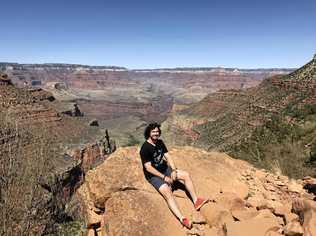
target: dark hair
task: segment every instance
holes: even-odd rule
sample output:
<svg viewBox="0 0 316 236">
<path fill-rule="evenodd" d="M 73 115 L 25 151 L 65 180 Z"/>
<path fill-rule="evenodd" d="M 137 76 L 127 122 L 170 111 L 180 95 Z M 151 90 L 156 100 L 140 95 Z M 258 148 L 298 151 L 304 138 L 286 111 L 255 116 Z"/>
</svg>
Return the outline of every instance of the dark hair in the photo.
<svg viewBox="0 0 316 236">
<path fill-rule="evenodd" d="M 161 135 L 161 133 L 160 124 L 159 124 L 156 122 L 148 124 L 146 128 L 145 127 L 144 136 L 146 140 L 150 137 L 150 133 L 153 129 L 158 128 L 159 132 L 159 135 Z"/>
</svg>

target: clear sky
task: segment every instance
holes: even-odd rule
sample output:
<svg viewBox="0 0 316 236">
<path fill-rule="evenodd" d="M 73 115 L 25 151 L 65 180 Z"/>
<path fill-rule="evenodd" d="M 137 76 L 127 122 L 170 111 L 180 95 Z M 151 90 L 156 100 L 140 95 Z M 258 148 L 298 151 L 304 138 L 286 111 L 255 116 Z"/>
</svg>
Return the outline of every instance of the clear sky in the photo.
<svg viewBox="0 0 316 236">
<path fill-rule="evenodd" d="M 6 61 L 24 63 L 43 63 L 50 62 L 125 66 L 129 68 L 151 68 L 185 66 L 218 66 L 248 68 L 269 67 L 297 67 L 306 63 L 316 52 L 316 0 L 167 0 L 118 0 L 114 1 L 100 0 L 32 0 L 8 1 L 2 0 L 1 5 L 0 22 L 1 26 L 0 41 L 0 61 Z"/>
</svg>

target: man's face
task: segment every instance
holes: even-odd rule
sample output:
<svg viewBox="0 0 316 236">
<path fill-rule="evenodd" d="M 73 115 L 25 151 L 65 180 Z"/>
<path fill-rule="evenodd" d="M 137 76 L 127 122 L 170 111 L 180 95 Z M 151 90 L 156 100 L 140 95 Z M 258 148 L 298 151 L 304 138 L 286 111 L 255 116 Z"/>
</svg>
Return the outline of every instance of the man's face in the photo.
<svg viewBox="0 0 316 236">
<path fill-rule="evenodd" d="M 151 130 L 150 134 L 150 138 L 153 140 L 157 140 L 158 139 L 160 135 L 159 134 L 159 130 L 157 126 L 155 129 Z"/>
</svg>

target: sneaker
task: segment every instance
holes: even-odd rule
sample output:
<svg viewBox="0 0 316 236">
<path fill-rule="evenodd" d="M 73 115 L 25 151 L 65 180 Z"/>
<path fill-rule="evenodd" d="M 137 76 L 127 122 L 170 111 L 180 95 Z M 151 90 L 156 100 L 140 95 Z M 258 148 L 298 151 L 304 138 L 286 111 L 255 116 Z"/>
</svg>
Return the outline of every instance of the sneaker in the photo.
<svg viewBox="0 0 316 236">
<path fill-rule="evenodd" d="M 191 229 L 192 228 L 192 224 L 188 218 L 182 218 L 181 223 L 182 225 L 188 229 Z"/>
<path fill-rule="evenodd" d="M 204 204 L 208 202 L 208 199 L 205 199 L 201 197 L 198 197 L 195 203 L 194 202 L 194 206 L 197 211 L 200 210 L 200 209 Z"/>
</svg>

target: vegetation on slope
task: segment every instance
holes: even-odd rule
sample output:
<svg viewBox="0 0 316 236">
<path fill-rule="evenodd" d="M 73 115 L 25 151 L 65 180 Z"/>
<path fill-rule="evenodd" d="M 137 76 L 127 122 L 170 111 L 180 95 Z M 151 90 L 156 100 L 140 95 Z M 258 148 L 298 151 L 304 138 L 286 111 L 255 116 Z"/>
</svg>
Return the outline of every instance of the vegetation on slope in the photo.
<svg viewBox="0 0 316 236">
<path fill-rule="evenodd" d="M 224 151 L 237 158 L 247 160 L 260 167 L 272 170 L 293 177 L 302 177 L 308 175 L 316 176 L 315 160 L 316 114 L 316 57 L 301 68 L 288 75 L 271 77 L 266 79 L 257 87 L 244 90 L 223 90 L 209 95 L 200 102 L 182 110 L 173 113 L 164 124 L 167 130 L 167 138 L 177 144 L 194 145 L 209 150 Z M 198 139 L 191 134 L 198 134 Z"/>
<path fill-rule="evenodd" d="M 298 178 L 307 175 L 316 176 L 316 104 L 308 104 L 300 108 L 289 106 L 282 115 L 274 116 L 265 124 L 255 129 L 255 130 L 248 139 L 243 140 L 240 145 L 233 145 L 229 153 L 238 158 L 244 159 L 253 163 L 260 167 L 270 169 L 284 174 L 289 176 Z M 296 120 L 290 124 L 284 117 L 290 117 Z"/>
</svg>

